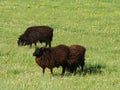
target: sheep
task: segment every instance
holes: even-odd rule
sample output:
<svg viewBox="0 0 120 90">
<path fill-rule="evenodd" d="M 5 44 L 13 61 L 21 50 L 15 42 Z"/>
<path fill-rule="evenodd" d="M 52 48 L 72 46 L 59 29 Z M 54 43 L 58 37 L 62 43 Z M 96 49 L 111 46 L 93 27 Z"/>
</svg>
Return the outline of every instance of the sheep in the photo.
<svg viewBox="0 0 120 90">
<path fill-rule="evenodd" d="M 34 43 L 35 47 L 38 41 L 41 43 L 44 42 L 46 43 L 46 48 L 49 43 L 49 47 L 51 47 L 51 43 L 53 35 L 53 29 L 51 27 L 47 26 L 31 26 L 33 27 L 28 27 L 25 32 L 21 35 L 19 37 L 17 42 L 18 44 L 18 46 L 23 46 L 28 45 L 32 46 L 32 43 Z"/>
<path fill-rule="evenodd" d="M 70 49 L 69 60 L 68 59 L 69 66 L 65 68 L 67 69 L 67 70 L 71 72 L 71 73 L 76 72 L 77 67 L 81 66 L 82 71 L 83 73 L 83 68 L 85 64 L 85 56 L 86 48 L 82 46 L 78 45 L 72 45 L 68 48 Z"/>
<path fill-rule="evenodd" d="M 45 69 L 46 67 L 50 69 L 51 74 L 53 74 L 53 70 L 51 70 L 55 67 L 63 66 L 62 67 L 62 71 L 61 75 L 63 76 L 65 72 L 65 69 L 68 64 L 67 62 L 69 57 L 69 47 L 65 45 L 61 45 L 63 44 L 57 46 L 49 48 L 46 47 L 36 48 L 33 54 L 33 56 L 37 57 L 35 59 L 35 60 L 37 64 L 41 67 L 42 67 L 43 71 L 42 70 L 43 74 L 45 73 Z"/>
</svg>

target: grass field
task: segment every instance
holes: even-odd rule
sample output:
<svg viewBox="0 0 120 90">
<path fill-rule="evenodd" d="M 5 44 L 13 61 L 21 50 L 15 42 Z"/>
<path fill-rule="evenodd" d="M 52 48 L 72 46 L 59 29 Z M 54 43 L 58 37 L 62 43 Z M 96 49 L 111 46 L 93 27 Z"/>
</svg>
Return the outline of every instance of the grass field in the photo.
<svg viewBox="0 0 120 90">
<path fill-rule="evenodd" d="M 120 90 L 120 0 L 0 0 L 0 90 Z M 46 69 L 45 75 L 42 74 L 42 70 L 35 62 L 34 57 L 31 55 L 34 51 L 34 46 L 31 48 L 28 47 L 30 46 L 20 47 L 17 46 L 17 40 L 20 34 L 24 32 L 26 28 L 30 26 L 34 26 L 35 25 L 46 25 L 50 26 L 54 28 L 54 35 L 52 43 L 52 46 L 55 46 L 59 44 L 67 44 L 65 45 L 78 44 L 82 45 L 87 48 L 86 54 L 86 58 L 85 62 L 86 62 L 84 70 L 84 76 L 81 72 L 81 68 L 77 69 L 77 73 L 75 76 L 67 72 L 66 72 L 64 77 L 60 77 L 61 68 L 54 68 L 54 76 L 51 75 L 49 69 Z M 42 46 L 45 44 L 40 44 L 37 46 Z"/>
</svg>

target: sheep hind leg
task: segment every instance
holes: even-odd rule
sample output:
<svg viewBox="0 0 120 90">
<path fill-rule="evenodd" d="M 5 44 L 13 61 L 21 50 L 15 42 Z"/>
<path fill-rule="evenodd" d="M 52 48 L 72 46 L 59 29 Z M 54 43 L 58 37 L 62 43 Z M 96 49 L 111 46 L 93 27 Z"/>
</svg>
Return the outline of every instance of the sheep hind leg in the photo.
<svg viewBox="0 0 120 90">
<path fill-rule="evenodd" d="M 66 67 L 64 66 L 62 66 L 62 71 L 61 76 L 64 76 L 65 70 Z"/>
<path fill-rule="evenodd" d="M 30 49 L 32 46 L 32 44 L 30 44 Z"/>
<path fill-rule="evenodd" d="M 50 67 L 50 71 L 53 76 L 53 69 L 51 68 Z"/>
<path fill-rule="evenodd" d="M 34 42 L 35 47 L 38 45 L 36 44 L 38 43 Z"/>
<path fill-rule="evenodd" d="M 45 47 L 47 47 L 48 43 L 46 41 Z"/>
<path fill-rule="evenodd" d="M 44 67 L 42 72 L 44 76 L 45 70 L 45 68 Z"/>
<path fill-rule="evenodd" d="M 84 72 L 84 71 L 83 68 L 84 70 L 84 65 L 82 63 L 81 68 L 82 72 Z"/>
<path fill-rule="evenodd" d="M 74 74 L 72 75 L 76 75 L 77 65 L 76 64 L 72 64 L 70 68 L 70 72 Z"/>
<path fill-rule="evenodd" d="M 51 47 L 51 42 L 49 42 L 49 47 Z"/>
<path fill-rule="evenodd" d="M 77 67 L 76 65 L 74 68 L 73 74 L 74 73 L 75 76 L 77 72 L 76 73 Z"/>
</svg>

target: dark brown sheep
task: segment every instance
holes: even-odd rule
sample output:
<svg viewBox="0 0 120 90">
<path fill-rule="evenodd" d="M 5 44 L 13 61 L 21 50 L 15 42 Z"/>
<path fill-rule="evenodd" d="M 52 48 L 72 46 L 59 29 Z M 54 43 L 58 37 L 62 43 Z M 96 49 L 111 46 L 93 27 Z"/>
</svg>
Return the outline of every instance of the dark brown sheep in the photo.
<svg viewBox="0 0 120 90">
<path fill-rule="evenodd" d="M 46 44 L 46 48 L 49 43 L 49 47 L 51 47 L 51 43 L 53 35 L 53 29 L 51 27 L 47 26 L 33 26 L 28 28 L 27 29 L 24 33 L 25 34 L 20 35 L 20 37 L 18 39 L 18 46 L 21 46 L 28 45 L 32 46 L 32 42 L 33 43 L 35 44 L 36 47 L 36 43 L 39 41 L 40 43 L 45 42 Z"/>
<path fill-rule="evenodd" d="M 83 70 L 83 68 L 85 64 L 85 53 L 86 51 L 85 47 L 78 45 L 72 45 L 68 48 L 70 49 L 69 62 L 68 60 L 69 65 L 70 66 L 66 68 L 71 72 L 71 73 L 76 72 L 77 67 L 81 66 L 82 72 Z"/>
<path fill-rule="evenodd" d="M 67 62 L 69 57 L 69 47 L 65 45 L 57 45 L 59 46 L 48 48 L 44 47 L 38 48 L 36 48 L 35 53 L 34 51 L 33 56 L 37 57 L 35 59 L 35 60 L 38 65 L 42 67 L 43 71 L 43 75 L 45 71 L 45 69 L 46 67 L 50 69 L 52 75 L 53 73 L 52 69 L 55 67 L 63 66 L 62 67 L 62 74 L 60 75 L 64 75 L 66 66 L 67 66 Z"/>
</svg>

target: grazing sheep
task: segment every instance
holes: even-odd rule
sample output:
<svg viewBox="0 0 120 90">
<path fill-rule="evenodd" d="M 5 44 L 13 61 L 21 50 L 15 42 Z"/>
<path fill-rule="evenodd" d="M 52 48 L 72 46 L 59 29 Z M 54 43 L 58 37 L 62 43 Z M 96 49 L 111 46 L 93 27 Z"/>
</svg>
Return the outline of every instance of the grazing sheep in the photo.
<svg viewBox="0 0 120 90">
<path fill-rule="evenodd" d="M 45 71 L 45 69 L 46 67 L 50 69 L 52 75 L 53 73 L 52 69 L 55 67 L 63 66 L 62 67 L 62 74 L 60 75 L 64 75 L 66 66 L 67 66 L 67 61 L 69 57 L 69 47 L 65 45 L 57 45 L 59 46 L 48 48 L 44 47 L 38 48 L 36 48 L 35 53 L 34 51 L 33 56 L 37 57 L 35 59 L 37 64 L 42 67 L 43 71 L 43 75 Z"/>
<path fill-rule="evenodd" d="M 46 44 L 46 48 L 49 43 L 49 47 L 51 47 L 51 43 L 53 35 L 53 29 L 51 27 L 47 26 L 31 26 L 33 27 L 28 27 L 26 31 L 25 30 L 24 34 L 20 35 L 20 37 L 18 39 L 18 46 L 23 46 L 28 45 L 32 46 L 32 42 L 33 43 L 35 44 L 36 47 L 36 43 L 39 41 L 40 43 L 45 42 Z"/>
<path fill-rule="evenodd" d="M 69 59 L 68 64 L 69 62 L 69 67 L 67 67 L 67 70 L 71 72 L 71 73 L 76 72 L 77 66 L 78 68 L 80 64 L 82 70 L 83 72 L 83 69 L 85 62 L 84 63 L 85 59 L 85 54 L 86 50 L 83 46 L 77 45 L 72 45 L 69 47 L 70 51 Z"/>
</svg>

